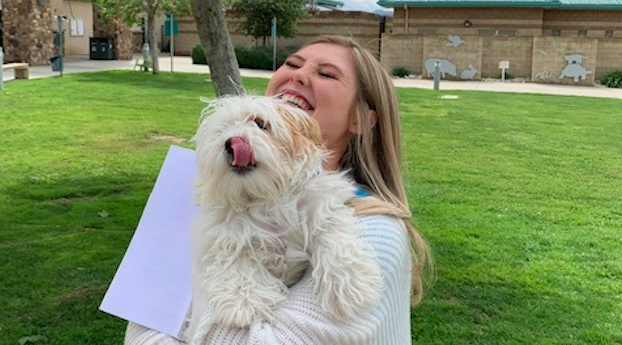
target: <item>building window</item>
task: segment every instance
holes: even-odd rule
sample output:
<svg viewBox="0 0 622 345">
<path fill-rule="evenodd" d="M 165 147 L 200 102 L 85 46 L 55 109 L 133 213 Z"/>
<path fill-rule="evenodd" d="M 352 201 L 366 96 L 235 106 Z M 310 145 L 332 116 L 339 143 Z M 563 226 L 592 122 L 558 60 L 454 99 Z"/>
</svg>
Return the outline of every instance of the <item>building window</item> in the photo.
<svg viewBox="0 0 622 345">
<path fill-rule="evenodd" d="M 613 38 L 613 35 L 614 31 L 612 30 L 606 30 L 605 33 L 605 37 L 608 38 Z"/>
<path fill-rule="evenodd" d="M 517 30 L 505 29 L 499 29 L 501 30 L 496 30 L 496 35 L 499 36 L 517 36 Z"/>
<path fill-rule="evenodd" d="M 561 36 L 561 29 L 552 29 L 552 33 L 551 31 L 552 36 Z"/>
<path fill-rule="evenodd" d="M 423 29 L 418 29 L 418 33 L 424 35 L 436 35 L 437 33 L 437 29 L 433 28 L 421 28 Z"/>
<path fill-rule="evenodd" d="M 492 29 L 486 28 L 484 29 L 477 29 L 477 34 L 481 36 L 495 36 L 497 35 L 497 31 L 496 29 Z"/>
<path fill-rule="evenodd" d="M 587 37 L 587 29 L 579 29 L 578 32 L 578 36 L 581 37 Z"/>
</svg>

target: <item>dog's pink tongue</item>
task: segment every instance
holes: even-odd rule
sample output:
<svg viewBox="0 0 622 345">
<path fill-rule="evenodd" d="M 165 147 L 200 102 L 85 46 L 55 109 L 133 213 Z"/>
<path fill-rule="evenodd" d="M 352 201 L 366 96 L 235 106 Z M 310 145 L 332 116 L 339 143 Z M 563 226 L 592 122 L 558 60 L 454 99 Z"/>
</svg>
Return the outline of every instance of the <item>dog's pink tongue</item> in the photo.
<svg viewBox="0 0 622 345">
<path fill-rule="evenodd" d="M 235 166 L 244 167 L 254 164 L 253 153 L 251 148 L 249 144 L 243 139 L 239 137 L 231 138 L 231 147 L 233 151 L 233 160 L 232 164 Z"/>
</svg>

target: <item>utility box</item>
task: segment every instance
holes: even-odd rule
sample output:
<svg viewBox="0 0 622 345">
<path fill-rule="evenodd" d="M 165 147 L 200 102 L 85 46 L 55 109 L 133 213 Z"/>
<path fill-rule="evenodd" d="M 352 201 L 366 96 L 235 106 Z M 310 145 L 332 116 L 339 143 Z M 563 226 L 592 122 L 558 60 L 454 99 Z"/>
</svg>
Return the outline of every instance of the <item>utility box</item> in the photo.
<svg viewBox="0 0 622 345">
<path fill-rule="evenodd" d="M 115 51 L 113 42 L 113 38 L 103 37 L 91 37 L 90 40 L 90 59 L 97 60 L 115 60 Z"/>
</svg>

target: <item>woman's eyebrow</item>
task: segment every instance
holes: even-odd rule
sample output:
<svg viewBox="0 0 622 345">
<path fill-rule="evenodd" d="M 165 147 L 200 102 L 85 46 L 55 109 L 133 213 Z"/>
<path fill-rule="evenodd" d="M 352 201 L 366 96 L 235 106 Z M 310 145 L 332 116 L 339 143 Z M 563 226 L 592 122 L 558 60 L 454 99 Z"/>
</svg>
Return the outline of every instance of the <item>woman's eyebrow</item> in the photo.
<svg viewBox="0 0 622 345">
<path fill-rule="evenodd" d="M 293 54 L 288 57 L 292 58 L 296 58 L 303 61 L 304 62 L 307 60 L 301 56 L 297 54 Z"/>
<path fill-rule="evenodd" d="M 327 62 L 323 63 L 319 63 L 318 66 L 321 67 L 330 67 L 335 69 L 338 73 L 343 74 L 340 68 L 334 64 Z M 307 61 L 305 58 L 298 54 L 293 54 L 289 56 L 289 58 L 293 58 L 301 60 L 302 62 L 306 62 Z"/>
<path fill-rule="evenodd" d="M 329 63 L 322 63 L 318 64 L 318 66 L 323 67 L 330 67 L 334 68 L 339 71 L 341 71 L 339 67 L 338 68 L 335 64 Z"/>
</svg>

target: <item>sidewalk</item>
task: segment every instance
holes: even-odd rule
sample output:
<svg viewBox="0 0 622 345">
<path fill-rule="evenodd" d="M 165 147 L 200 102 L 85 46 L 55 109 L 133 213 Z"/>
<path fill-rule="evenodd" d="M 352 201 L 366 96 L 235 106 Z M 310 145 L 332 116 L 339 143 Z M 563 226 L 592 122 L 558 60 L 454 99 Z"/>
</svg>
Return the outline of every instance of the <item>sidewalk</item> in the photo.
<svg viewBox="0 0 622 345">
<path fill-rule="evenodd" d="M 529 83 L 512 83 L 468 81 L 441 81 L 440 88 L 445 91 L 454 90 L 466 90 L 481 91 L 527 93 L 559 95 L 580 96 L 622 99 L 622 89 L 614 89 L 595 87 L 545 84 Z M 137 59 L 142 59 L 141 54 L 136 54 L 133 60 L 90 60 L 88 56 L 70 56 L 65 59 L 65 74 L 110 70 L 132 70 Z M 193 65 L 190 57 L 174 57 L 174 72 L 201 73 L 209 73 L 209 68 L 204 65 Z M 395 87 L 408 88 L 433 89 L 433 80 L 394 79 Z M 52 72 L 51 66 L 35 66 L 30 68 L 30 78 L 34 79 L 52 76 L 58 76 L 59 72 Z M 268 78 L 272 76 L 272 71 L 259 70 L 239 69 L 243 77 Z M 160 71 L 169 73 L 171 69 L 171 60 L 169 56 L 161 55 L 160 60 Z M 5 82 L 14 80 L 13 71 L 5 71 L 3 78 Z"/>
</svg>

